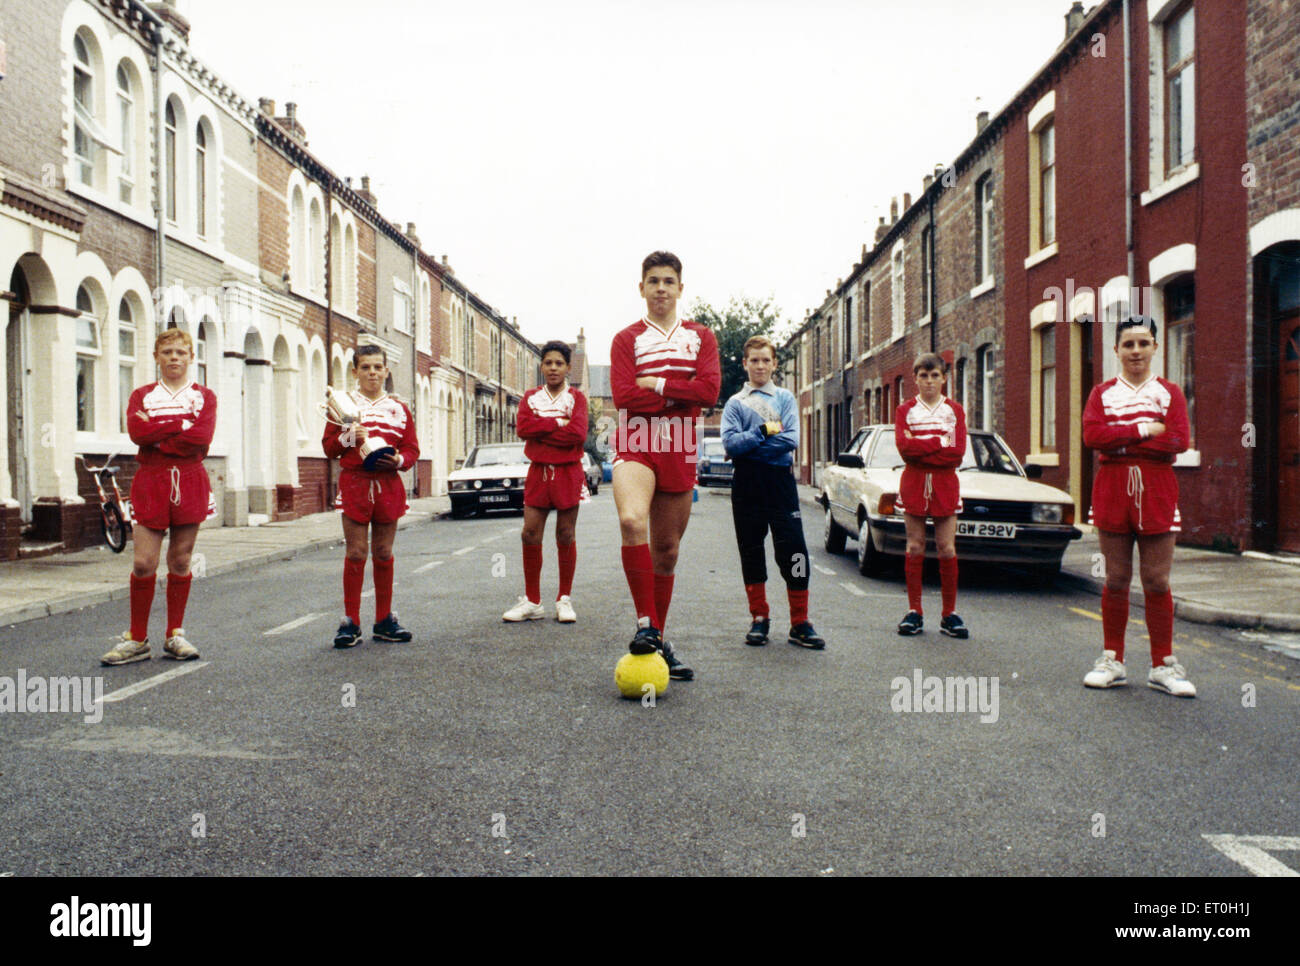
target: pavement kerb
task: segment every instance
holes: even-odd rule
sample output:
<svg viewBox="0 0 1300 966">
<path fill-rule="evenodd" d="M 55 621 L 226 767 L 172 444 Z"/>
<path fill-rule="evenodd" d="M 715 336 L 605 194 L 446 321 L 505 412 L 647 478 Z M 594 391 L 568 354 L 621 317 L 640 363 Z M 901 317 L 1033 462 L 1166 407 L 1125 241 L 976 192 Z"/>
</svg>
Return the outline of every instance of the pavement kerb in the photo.
<svg viewBox="0 0 1300 966">
<path fill-rule="evenodd" d="M 1228 627 L 1294 632 L 1300 630 L 1300 616 L 1287 614 L 1259 613 L 1222 608 L 1179 598 L 1174 594 L 1175 617 L 1194 623 Z M 1062 584 L 1100 596 L 1104 585 L 1103 581 L 1084 571 L 1073 570 L 1063 565 L 1059 579 Z M 821 506 L 811 488 L 801 485 L 799 492 L 801 502 L 820 511 Z M 1130 605 L 1144 608 L 1144 596 L 1139 588 L 1130 592 Z"/>
<path fill-rule="evenodd" d="M 103 603 L 128 599 L 130 591 L 129 582 L 115 587 L 92 590 L 0 611 L 0 627 L 7 627 L 77 610 Z M 342 544 L 344 539 L 339 535 L 326 538 L 317 538 L 288 546 L 266 551 L 247 557 L 210 566 L 205 571 L 205 576 L 216 576 L 239 569 L 255 568 Z M 399 521 L 398 529 L 403 530 L 411 527 L 431 524 L 442 515 L 437 510 L 418 517 L 406 517 Z M 159 573 L 159 582 L 165 581 L 165 574 Z"/>
</svg>

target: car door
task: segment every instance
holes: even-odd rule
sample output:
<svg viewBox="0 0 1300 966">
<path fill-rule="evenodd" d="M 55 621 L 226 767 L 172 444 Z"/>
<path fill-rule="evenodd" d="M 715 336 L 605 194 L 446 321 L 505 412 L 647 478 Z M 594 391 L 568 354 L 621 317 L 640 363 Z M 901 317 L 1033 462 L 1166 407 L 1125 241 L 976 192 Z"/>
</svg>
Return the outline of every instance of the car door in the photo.
<svg viewBox="0 0 1300 966">
<path fill-rule="evenodd" d="M 826 470 L 827 494 L 831 506 L 832 518 L 842 526 L 856 528 L 856 470 L 840 466 L 836 464 Z M 871 434 L 871 430 L 865 428 L 858 431 L 844 452 L 849 454 L 860 455 Z"/>
</svg>

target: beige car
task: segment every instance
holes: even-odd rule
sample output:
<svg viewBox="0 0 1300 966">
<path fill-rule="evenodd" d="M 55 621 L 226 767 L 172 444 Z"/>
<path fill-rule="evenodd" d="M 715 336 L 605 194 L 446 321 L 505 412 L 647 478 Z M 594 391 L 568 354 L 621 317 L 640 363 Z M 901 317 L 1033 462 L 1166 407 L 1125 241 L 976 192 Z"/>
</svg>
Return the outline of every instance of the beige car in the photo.
<svg viewBox="0 0 1300 966">
<path fill-rule="evenodd" d="M 1022 467 L 1001 438 L 992 432 L 975 430 L 969 431 L 966 457 L 957 471 L 964 508 L 958 517 L 957 552 L 960 560 L 1026 566 L 1043 582 L 1051 582 L 1059 572 L 1067 544 L 1083 535 L 1074 525 L 1075 507 L 1069 493 L 1033 480 L 1041 474 L 1041 466 Z M 856 539 L 859 570 L 866 575 L 878 575 L 891 559 L 901 560 L 906 546 L 904 518 L 895 505 L 904 461 L 897 451 L 893 425 L 874 425 L 861 428 L 835 463 L 823 469 L 819 500 L 824 510 L 824 547 L 830 553 L 843 553 L 848 539 Z M 932 524 L 927 535 L 927 553 L 934 554 Z"/>
</svg>

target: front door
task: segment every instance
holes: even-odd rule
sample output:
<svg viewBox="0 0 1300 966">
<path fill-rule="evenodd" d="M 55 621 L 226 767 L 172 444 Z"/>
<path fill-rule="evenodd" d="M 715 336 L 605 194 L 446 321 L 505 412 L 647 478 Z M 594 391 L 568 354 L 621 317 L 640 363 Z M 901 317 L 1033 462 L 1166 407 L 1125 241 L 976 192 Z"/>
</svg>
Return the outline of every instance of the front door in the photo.
<svg viewBox="0 0 1300 966">
<path fill-rule="evenodd" d="M 31 498 L 29 480 L 28 435 L 23 387 L 25 381 L 26 341 L 30 316 L 27 309 L 25 286 L 15 287 L 18 298 L 10 303 L 6 331 L 6 380 L 8 463 L 12 484 L 13 498 L 19 503 L 22 522 L 27 523 L 31 521 Z"/>
<path fill-rule="evenodd" d="M 1281 320 L 1278 329 L 1280 339 L 1277 374 L 1279 389 L 1277 406 L 1278 444 L 1278 497 L 1277 516 L 1278 550 L 1300 552 L 1300 313 Z"/>
</svg>

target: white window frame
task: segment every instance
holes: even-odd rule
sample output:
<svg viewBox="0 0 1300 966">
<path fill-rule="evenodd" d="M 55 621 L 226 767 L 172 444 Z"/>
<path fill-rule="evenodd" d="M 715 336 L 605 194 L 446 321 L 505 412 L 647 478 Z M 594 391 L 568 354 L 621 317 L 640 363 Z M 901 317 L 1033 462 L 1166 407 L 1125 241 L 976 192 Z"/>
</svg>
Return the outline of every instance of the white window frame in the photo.
<svg viewBox="0 0 1300 966">
<path fill-rule="evenodd" d="M 1148 0 L 1148 48 L 1149 54 L 1148 87 L 1148 189 L 1140 194 L 1141 205 L 1149 205 L 1168 194 L 1199 179 L 1199 162 L 1195 160 L 1172 168 L 1167 167 L 1168 113 L 1166 82 L 1165 33 L 1167 24 L 1182 8 L 1185 0 Z M 1195 53 L 1193 53 L 1192 120 L 1193 158 L 1196 152 L 1197 125 L 1195 115 Z M 1193 31 L 1195 36 L 1195 3 L 1191 4 Z M 1197 48 L 1193 39 L 1193 52 Z"/>
<path fill-rule="evenodd" d="M 120 300 L 117 323 L 118 341 L 119 433 L 127 433 L 126 408 L 131 393 L 135 387 L 138 352 L 139 324 L 135 318 L 135 312 L 129 299 L 124 295 Z M 122 337 L 129 335 L 131 351 L 129 355 L 123 352 Z M 123 318 L 124 309 L 127 317 Z"/>
<path fill-rule="evenodd" d="M 118 172 L 119 198 L 124 204 L 133 205 L 135 197 L 135 176 L 134 165 L 136 149 L 135 139 L 136 127 L 136 112 L 135 99 L 130 72 L 126 59 L 118 62 L 115 74 L 121 154 Z"/>
<path fill-rule="evenodd" d="M 76 431 L 80 433 L 95 434 L 98 423 L 98 372 L 103 353 L 99 319 L 96 314 L 95 296 L 84 283 L 78 286 L 77 308 L 79 313 L 76 318 L 77 330 L 74 335 L 74 345 L 77 369 L 81 368 L 84 359 L 90 373 L 90 383 L 88 403 L 89 425 L 83 427 L 77 424 Z M 81 325 L 88 322 L 94 343 L 92 347 L 81 345 Z M 83 291 L 91 306 L 87 309 L 82 307 L 80 295 Z M 74 422 L 78 421 L 77 402 L 74 398 Z"/>
<path fill-rule="evenodd" d="M 905 244 L 900 240 L 891 250 L 891 342 L 903 336 L 905 329 Z"/>
</svg>

